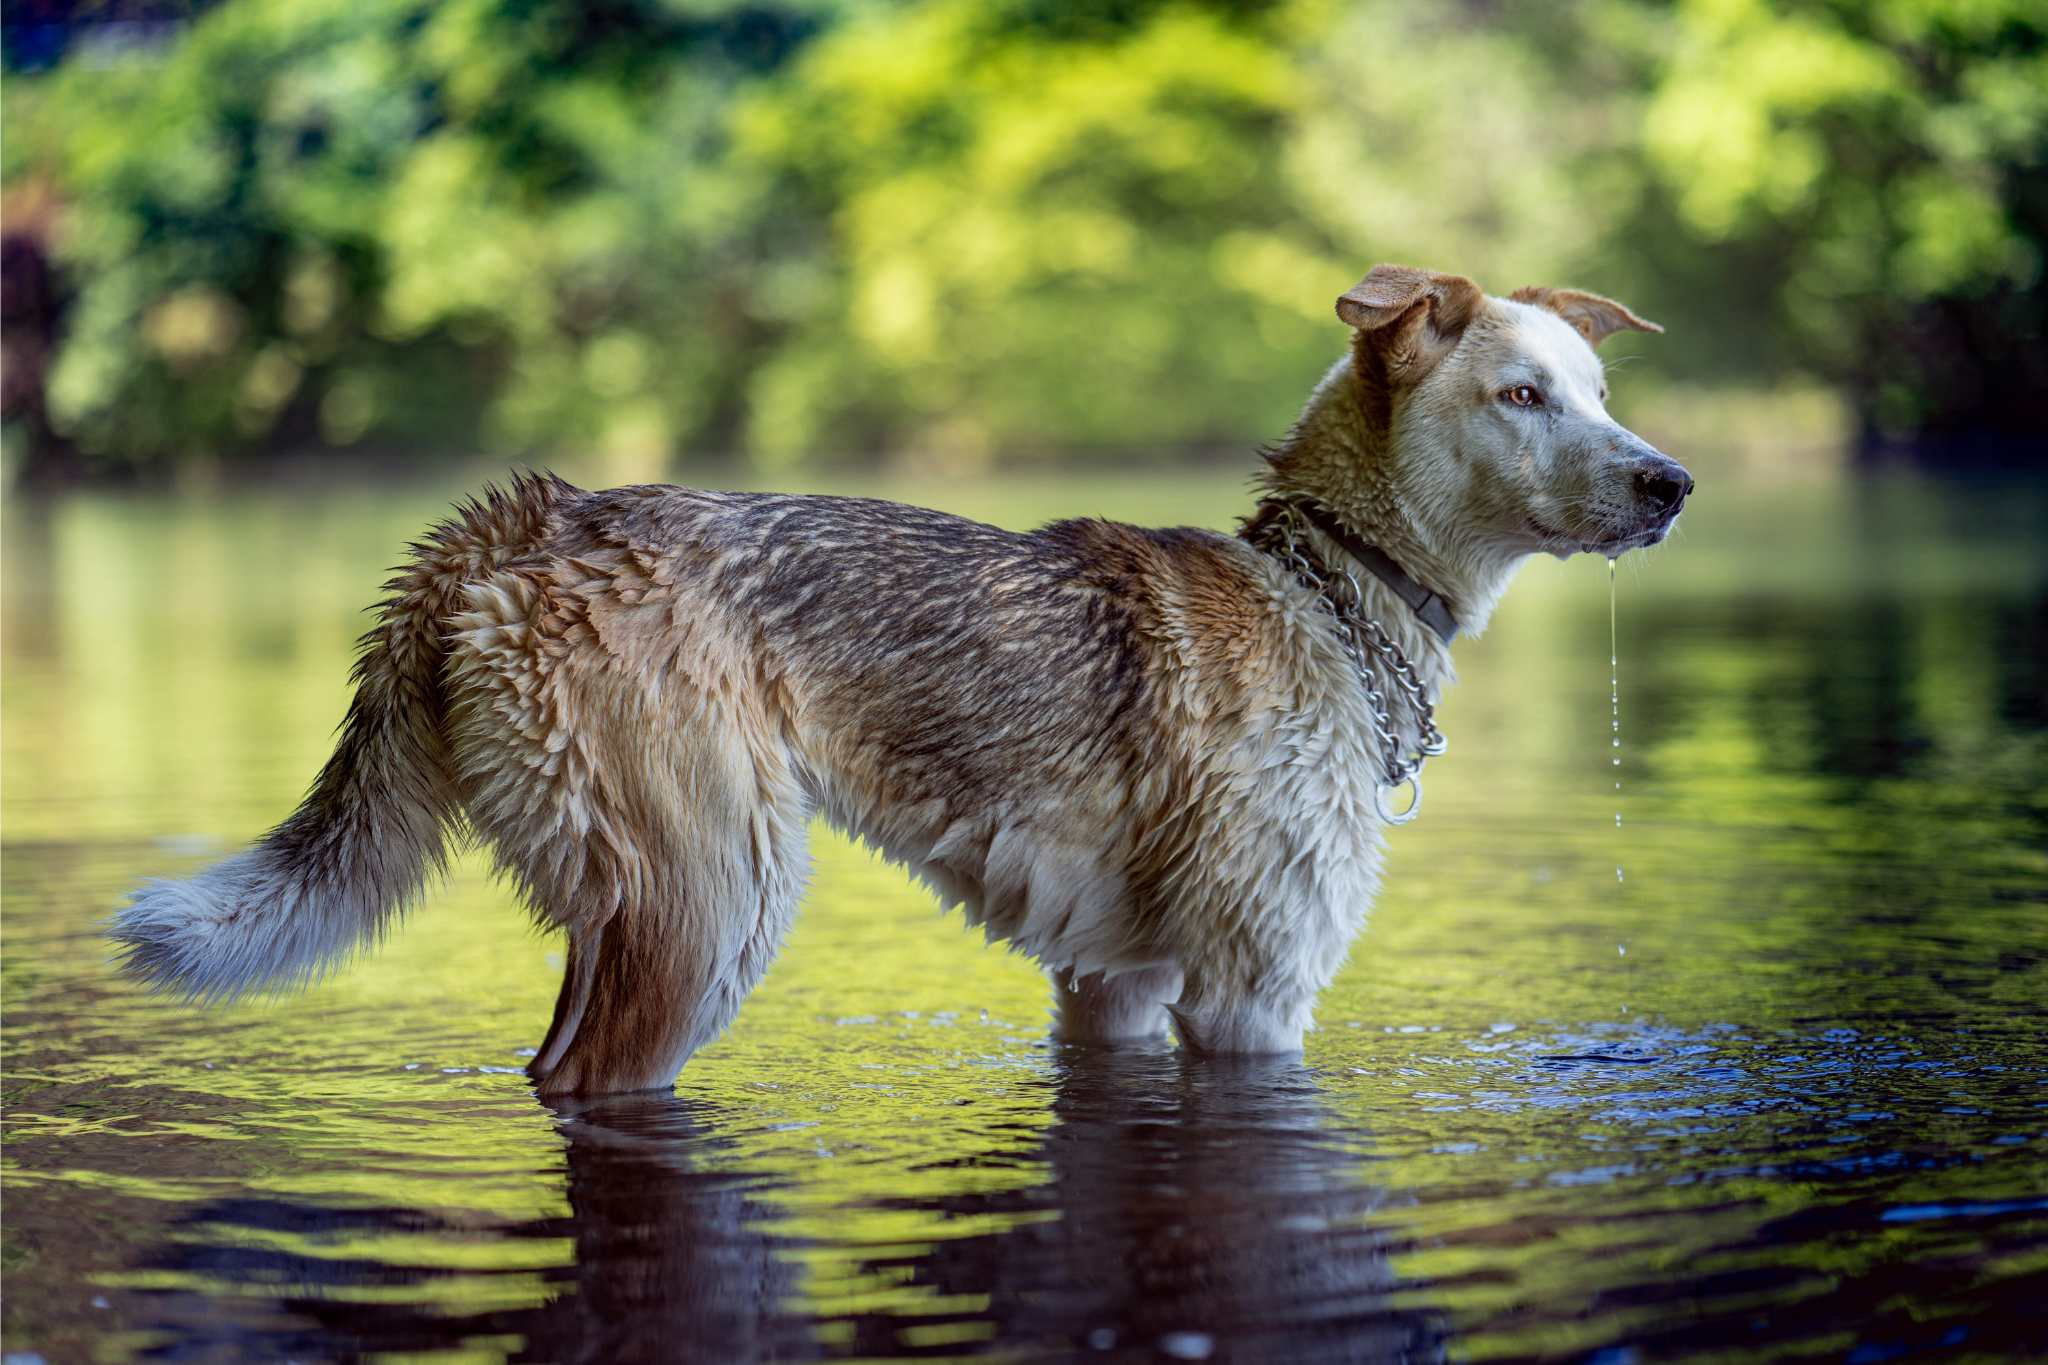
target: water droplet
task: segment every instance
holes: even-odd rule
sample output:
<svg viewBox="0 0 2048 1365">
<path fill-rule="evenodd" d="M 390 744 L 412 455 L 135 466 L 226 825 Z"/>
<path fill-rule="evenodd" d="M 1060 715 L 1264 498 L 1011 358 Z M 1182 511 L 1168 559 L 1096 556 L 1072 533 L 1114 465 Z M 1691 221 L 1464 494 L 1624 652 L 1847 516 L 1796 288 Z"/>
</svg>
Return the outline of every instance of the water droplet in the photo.
<svg viewBox="0 0 2048 1365">
<path fill-rule="evenodd" d="M 1610 723 L 1612 756 L 1610 765 L 1617 770 L 1622 762 L 1618 751 L 1621 747 L 1619 716 L 1618 637 L 1615 559 L 1609 558 L 1610 618 Z M 1618 794 L 1614 820 L 1616 829 L 1620 829 L 1623 823 Z M 1625 881 L 1623 867 L 1617 863 L 1615 871 L 1618 884 Z M 1619 794 L 1621 787 L 1618 771 L 1615 776 L 1614 789 Z"/>
</svg>

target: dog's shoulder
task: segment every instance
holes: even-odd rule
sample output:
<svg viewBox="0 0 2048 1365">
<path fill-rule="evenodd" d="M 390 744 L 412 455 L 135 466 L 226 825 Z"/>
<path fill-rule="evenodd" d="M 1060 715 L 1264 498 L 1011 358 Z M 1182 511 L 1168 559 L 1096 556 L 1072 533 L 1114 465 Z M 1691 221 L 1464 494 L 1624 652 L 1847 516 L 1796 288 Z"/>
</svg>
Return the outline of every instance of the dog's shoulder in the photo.
<svg viewBox="0 0 2048 1365">
<path fill-rule="evenodd" d="M 1097 585 L 1128 603 L 1157 667 L 1202 674 L 1214 685 L 1267 689 L 1297 653 L 1289 647 L 1289 625 L 1275 598 L 1279 581 L 1265 558 L 1239 538 L 1201 528 L 1144 528 L 1091 518 L 1053 523 L 1035 534 L 1088 568 Z"/>
</svg>

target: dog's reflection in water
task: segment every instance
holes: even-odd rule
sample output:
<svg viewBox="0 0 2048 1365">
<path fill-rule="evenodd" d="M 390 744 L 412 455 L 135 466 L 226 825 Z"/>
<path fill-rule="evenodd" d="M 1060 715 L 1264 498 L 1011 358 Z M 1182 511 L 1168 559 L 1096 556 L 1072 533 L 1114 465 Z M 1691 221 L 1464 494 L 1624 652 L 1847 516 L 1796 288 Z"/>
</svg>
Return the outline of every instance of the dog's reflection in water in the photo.
<svg viewBox="0 0 2048 1365">
<path fill-rule="evenodd" d="M 1174 1052 L 1130 1054 L 1067 1049 L 1052 1063 L 1052 1122 L 1014 1142 L 943 1162 L 1044 1172 L 1022 1189 L 882 1200 L 880 1207 L 974 1230 L 899 1250 L 856 1249 L 783 1235 L 782 1179 L 747 1169 L 714 1111 L 672 1096 L 621 1096 L 556 1109 L 566 1148 L 568 1215 L 494 1230 L 512 1238 L 571 1239 L 574 1262 L 546 1272 L 562 1291 L 535 1307 L 461 1312 L 422 1307 L 469 1296 L 436 1292 L 424 1282 L 450 1273 L 306 1258 L 249 1271 L 297 1323 L 285 1332 L 252 1323 L 157 1322 L 190 1345 L 235 1345 L 322 1355 L 489 1342 L 518 1359 L 602 1361 L 1020 1354 L 1043 1357 L 1381 1361 L 1442 1358 L 1438 1316 L 1391 1297 L 1396 1281 L 1356 1143 L 1331 1123 L 1309 1073 L 1297 1063 L 1184 1061 Z M 805 1292 L 805 1264 L 850 1257 L 846 1299 L 877 1305 L 842 1307 Z M 296 1208 L 288 1216 L 297 1228 L 322 1218 L 335 1233 L 371 1235 L 395 1213 Z M 345 1302 L 320 1296 L 321 1285 L 420 1283 L 412 1302 Z M 207 1211 L 214 1233 L 236 1222 L 276 1227 L 275 1204 Z M 423 1233 L 422 1214 L 404 1211 L 406 1230 Z"/>
<path fill-rule="evenodd" d="M 735 1167 L 733 1143 L 719 1135 L 716 1112 L 664 1092 L 553 1104 L 566 1145 L 569 1218 L 563 1232 L 574 1239 L 574 1264 L 563 1271 L 574 1289 L 522 1318 L 518 1328 L 528 1341 L 519 1358 L 599 1362 L 690 1359 L 738 1361 L 813 1357 L 811 1324 L 790 1306 L 803 1267 L 790 1253 L 800 1244 L 771 1231 L 780 1214 L 771 1176 Z"/>
<path fill-rule="evenodd" d="M 1009 1193 L 912 1201 L 910 1206 L 982 1218 L 1001 1229 L 950 1239 L 893 1262 L 915 1283 L 929 1286 L 947 1303 L 986 1298 L 987 1308 L 956 1317 L 985 1322 L 991 1344 L 1089 1356 L 1296 1361 L 1375 1361 L 1443 1358 L 1442 1328 L 1435 1314 L 1390 1303 L 1396 1280 L 1374 1212 L 1385 1196 L 1365 1182 L 1358 1140 L 1333 1126 L 1309 1072 L 1297 1062 L 1219 1059 L 1183 1061 L 1181 1055 L 1069 1051 L 1058 1066 L 1052 1124 L 1019 1156 L 1044 1164 L 1047 1180 Z"/>
</svg>

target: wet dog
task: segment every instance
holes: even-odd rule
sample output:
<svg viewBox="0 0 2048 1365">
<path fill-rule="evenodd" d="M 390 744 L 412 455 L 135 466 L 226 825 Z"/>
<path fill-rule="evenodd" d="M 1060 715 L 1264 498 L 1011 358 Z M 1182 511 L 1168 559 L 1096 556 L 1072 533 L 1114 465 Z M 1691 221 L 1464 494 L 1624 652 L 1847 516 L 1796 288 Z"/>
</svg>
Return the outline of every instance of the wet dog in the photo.
<svg viewBox="0 0 2048 1365">
<path fill-rule="evenodd" d="M 688 1058 L 727 1026 L 784 939 L 807 872 L 806 829 L 815 814 L 868 841 L 1055 975 L 1059 1034 L 1109 1042 L 1173 1031 L 1195 1053 L 1295 1051 L 1376 892 L 1384 825 L 1412 814 L 1397 796 L 1441 743 L 1431 706 L 1451 677 L 1450 638 L 1482 628 L 1518 565 L 1533 552 L 1617 554 L 1664 538 L 1693 485 L 1686 471 L 1610 419 L 1596 344 L 1618 329 L 1659 330 L 1616 302 L 1576 290 L 1526 289 L 1502 300 L 1458 276 L 1382 265 L 1336 301 L 1353 338 L 1268 461 L 1240 536 L 1074 520 L 1022 534 L 882 501 L 638 487 L 591 493 L 543 476 L 488 493 L 419 543 L 367 638 L 340 743 L 299 810 L 256 845 L 187 881 L 145 885 L 112 929 L 135 977 L 205 998 L 306 978 L 379 936 L 440 866 L 446 841 L 465 828 L 489 847 L 545 925 L 567 932 L 566 980 L 530 1073 L 545 1095 L 668 1087 Z"/>
</svg>

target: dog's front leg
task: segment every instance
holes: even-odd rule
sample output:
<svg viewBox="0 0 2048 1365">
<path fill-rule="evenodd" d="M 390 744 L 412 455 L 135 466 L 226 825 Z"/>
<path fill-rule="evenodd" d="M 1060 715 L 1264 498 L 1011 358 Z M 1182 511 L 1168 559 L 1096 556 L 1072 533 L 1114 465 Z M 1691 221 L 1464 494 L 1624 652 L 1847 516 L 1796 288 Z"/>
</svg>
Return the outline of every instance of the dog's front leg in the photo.
<svg viewBox="0 0 2048 1365">
<path fill-rule="evenodd" d="M 1233 974 L 1207 973 L 1199 966 L 1189 966 L 1185 988 L 1179 1000 L 1168 1007 L 1183 1047 L 1200 1055 L 1264 1055 L 1300 1053 L 1305 1032 L 1312 1026 L 1312 1012 L 1317 992 L 1309 983 L 1250 986 Z"/>
<path fill-rule="evenodd" d="M 1056 1012 L 1055 1035 L 1063 1041 L 1079 1043 L 1120 1043 L 1160 1038 L 1170 1025 L 1167 1008 L 1182 992 L 1182 974 L 1177 966 L 1168 964 L 1106 976 L 1100 973 L 1074 978 L 1055 977 Z"/>
</svg>

